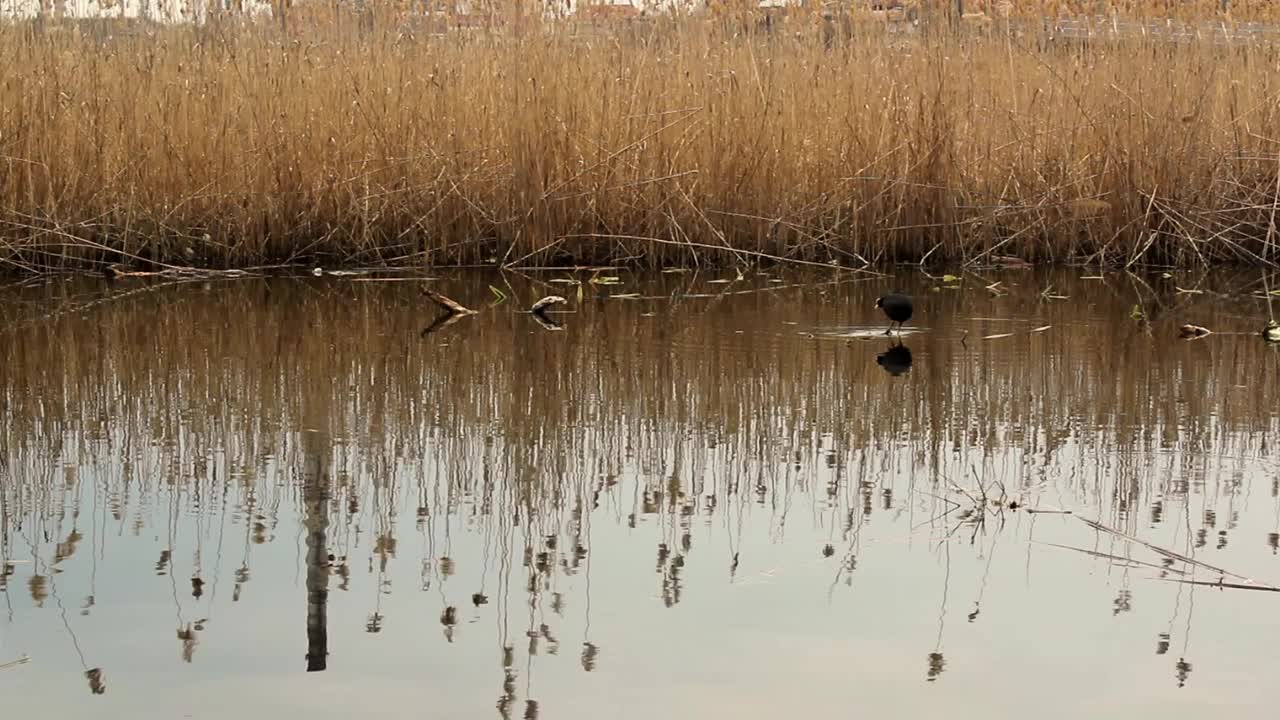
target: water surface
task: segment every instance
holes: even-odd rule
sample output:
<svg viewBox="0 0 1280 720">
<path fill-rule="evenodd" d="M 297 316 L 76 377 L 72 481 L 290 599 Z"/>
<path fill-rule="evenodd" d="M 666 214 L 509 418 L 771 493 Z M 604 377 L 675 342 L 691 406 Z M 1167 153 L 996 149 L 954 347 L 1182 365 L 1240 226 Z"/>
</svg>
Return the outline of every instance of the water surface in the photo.
<svg viewBox="0 0 1280 720">
<path fill-rule="evenodd" d="M 48 279 L 0 288 L 0 564 L 0 704 L 7 716 L 172 718 L 279 717 L 617 718 L 786 716 L 1135 718 L 1273 717 L 1280 646 L 1280 593 L 1184 583 L 1280 584 L 1277 350 L 1257 337 L 1268 313 L 1259 276 L 1124 275 L 1078 271 L 963 274 L 954 278 L 712 273 L 603 273 L 455 274 L 415 282 L 323 277 L 193 281 Z M 916 296 L 916 314 L 899 341 L 887 337 L 874 298 L 895 286 Z M 481 311 L 439 324 L 423 284 Z M 566 297 L 549 325 L 519 311 L 547 293 Z M 1202 340 L 1177 339 L 1184 321 L 1216 331 Z"/>
</svg>

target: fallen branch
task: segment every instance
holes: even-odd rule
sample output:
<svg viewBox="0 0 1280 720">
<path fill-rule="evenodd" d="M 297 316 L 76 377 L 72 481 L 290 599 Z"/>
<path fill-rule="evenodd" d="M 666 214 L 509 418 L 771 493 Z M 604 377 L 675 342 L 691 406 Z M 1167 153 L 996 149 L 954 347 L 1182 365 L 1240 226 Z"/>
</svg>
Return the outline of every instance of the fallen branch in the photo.
<svg viewBox="0 0 1280 720">
<path fill-rule="evenodd" d="M 1251 583 L 1255 583 L 1252 579 L 1209 564 L 1181 554 L 1152 544 L 1122 532 L 1108 527 L 1100 523 L 1077 515 L 1080 520 L 1097 530 L 1103 531 L 1124 539 L 1144 546 L 1162 556 L 1194 566 L 1199 567 L 1219 573 L 1220 575 L 1233 577 Z"/>
<path fill-rule="evenodd" d="M 1238 589 L 1253 590 L 1273 592 L 1280 592 L 1280 588 L 1267 585 L 1225 582 L 1221 581 L 1212 581 L 1198 580 L 1183 578 L 1165 578 L 1166 581 L 1201 586 L 1215 587 L 1229 589 Z"/>
<path fill-rule="evenodd" d="M 529 311 L 535 321 L 545 329 L 550 331 L 563 330 L 562 324 L 547 316 L 546 313 L 551 306 L 567 303 L 566 299 L 560 296 L 555 295 L 551 295 L 538 300 Z"/>
<path fill-rule="evenodd" d="M 543 298 L 534 303 L 529 312 L 538 315 L 544 315 L 548 308 L 554 305 L 567 303 L 566 299 L 557 295 L 552 295 Z"/>
<path fill-rule="evenodd" d="M 30 662 L 30 657 L 26 655 L 22 655 L 15 660 L 7 663 L 0 664 L 0 670 L 9 669 L 25 664 Z"/>
<path fill-rule="evenodd" d="M 476 312 L 445 296 L 428 288 L 424 288 L 423 293 L 431 300 L 440 306 L 451 315 L 463 316 L 477 314 Z"/>
<path fill-rule="evenodd" d="M 681 246 L 690 249 L 700 249 L 720 251 L 742 256 L 754 257 L 785 264 L 787 263 L 806 266 L 818 267 L 834 270 L 867 273 L 882 277 L 887 275 L 865 268 L 853 268 L 794 258 L 789 258 L 763 252 L 737 248 L 729 246 L 673 240 L 655 237 L 619 234 L 595 233 L 562 234 L 558 239 L 639 241 L 665 245 Z"/>
<path fill-rule="evenodd" d="M 1183 571 L 1153 563 L 1137 560 L 1099 551 L 1054 543 L 1035 541 L 1039 544 L 1078 552 L 1098 558 L 1111 560 L 1117 562 L 1134 565 L 1141 566 L 1181 575 L 1185 574 Z"/>
</svg>

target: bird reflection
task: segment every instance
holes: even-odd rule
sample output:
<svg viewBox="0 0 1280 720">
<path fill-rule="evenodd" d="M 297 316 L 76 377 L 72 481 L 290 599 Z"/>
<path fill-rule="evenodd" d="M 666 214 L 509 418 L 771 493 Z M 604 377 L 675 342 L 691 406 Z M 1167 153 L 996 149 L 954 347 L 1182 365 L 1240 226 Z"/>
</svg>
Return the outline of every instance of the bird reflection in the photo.
<svg viewBox="0 0 1280 720">
<path fill-rule="evenodd" d="M 101 695 L 105 693 L 106 689 L 103 672 L 101 668 L 94 668 L 86 670 L 84 674 L 88 681 L 91 693 L 95 695 Z"/>
<path fill-rule="evenodd" d="M 930 652 L 927 657 L 927 661 L 928 667 L 926 676 L 926 680 L 930 682 L 934 681 L 944 672 L 946 663 L 942 652 Z"/>
<path fill-rule="evenodd" d="M 448 642 L 453 643 L 454 631 L 457 622 L 457 614 L 456 607 L 452 606 L 448 606 L 442 612 L 440 618 L 440 622 L 443 628 L 444 636 Z"/>
<path fill-rule="evenodd" d="M 183 661 L 190 664 L 193 660 L 194 653 L 199 642 L 198 630 L 202 629 L 198 623 L 193 627 L 192 623 L 187 623 L 184 627 L 180 627 L 176 632 L 177 639 L 181 640 L 181 656 Z"/>
<path fill-rule="evenodd" d="M 876 361 L 884 370 L 894 376 L 899 376 L 909 371 L 912 363 L 912 354 L 910 349 L 904 344 L 899 343 L 892 346 L 884 352 L 878 355 Z"/>
<path fill-rule="evenodd" d="M 1180 658 L 1175 666 L 1175 674 L 1177 681 L 1177 685 L 1180 689 L 1185 686 L 1190 676 L 1192 669 L 1192 665 L 1184 658 Z"/>
<path fill-rule="evenodd" d="M 589 642 L 584 642 L 581 657 L 581 664 L 584 671 L 591 672 L 595 670 L 597 666 L 599 652 L 599 648 L 595 645 Z"/>
</svg>

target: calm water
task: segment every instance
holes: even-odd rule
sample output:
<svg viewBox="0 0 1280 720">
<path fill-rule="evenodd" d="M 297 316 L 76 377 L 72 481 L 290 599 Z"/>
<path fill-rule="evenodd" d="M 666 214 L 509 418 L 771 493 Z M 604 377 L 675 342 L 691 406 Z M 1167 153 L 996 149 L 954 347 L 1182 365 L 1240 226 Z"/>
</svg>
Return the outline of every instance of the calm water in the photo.
<svg viewBox="0 0 1280 720">
<path fill-rule="evenodd" d="M 959 283 L 909 273 L 896 279 L 793 276 L 669 273 L 569 285 L 570 273 L 442 276 L 426 284 L 482 311 L 425 333 L 436 313 L 413 283 L 320 278 L 196 282 L 56 280 L 11 284 L 0 291 L 0 583 L 0 704 L 6 717 L 252 718 L 327 717 L 547 718 L 1010 717 L 1272 718 L 1279 703 L 1280 593 L 1181 582 L 1280 583 L 1280 459 L 1273 447 L 1280 424 L 1280 351 L 1257 337 L 1268 312 L 1258 275 L 1144 277 L 1083 271 L 965 275 Z M 894 355 L 873 300 L 894 283 L 917 296 L 916 314 Z M 518 310 L 547 293 L 568 297 L 551 330 Z M 1178 340 L 1183 321 L 1213 328 L 1207 339 Z"/>
</svg>

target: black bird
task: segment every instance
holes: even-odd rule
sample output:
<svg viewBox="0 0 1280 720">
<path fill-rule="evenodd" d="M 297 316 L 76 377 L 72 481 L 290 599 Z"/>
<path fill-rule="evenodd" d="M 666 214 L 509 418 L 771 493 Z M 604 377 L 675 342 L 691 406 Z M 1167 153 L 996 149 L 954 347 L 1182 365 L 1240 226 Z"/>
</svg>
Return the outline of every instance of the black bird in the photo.
<svg viewBox="0 0 1280 720">
<path fill-rule="evenodd" d="M 875 307 L 882 309 L 891 322 L 890 328 L 886 330 L 885 335 L 891 335 L 894 322 L 898 325 L 900 331 L 902 325 L 912 317 L 913 311 L 913 306 L 911 298 L 904 294 L 895 291 L 876 299 Z"/>
<path fill-rule="evenodd" d="M 912 354 L 909 348 L 902 344 L 896 344 L 877 356 L 877 362 L 885 371 L 894 376 L 899 376 L 909 371 L 912 364 Z"/>
</svg>

